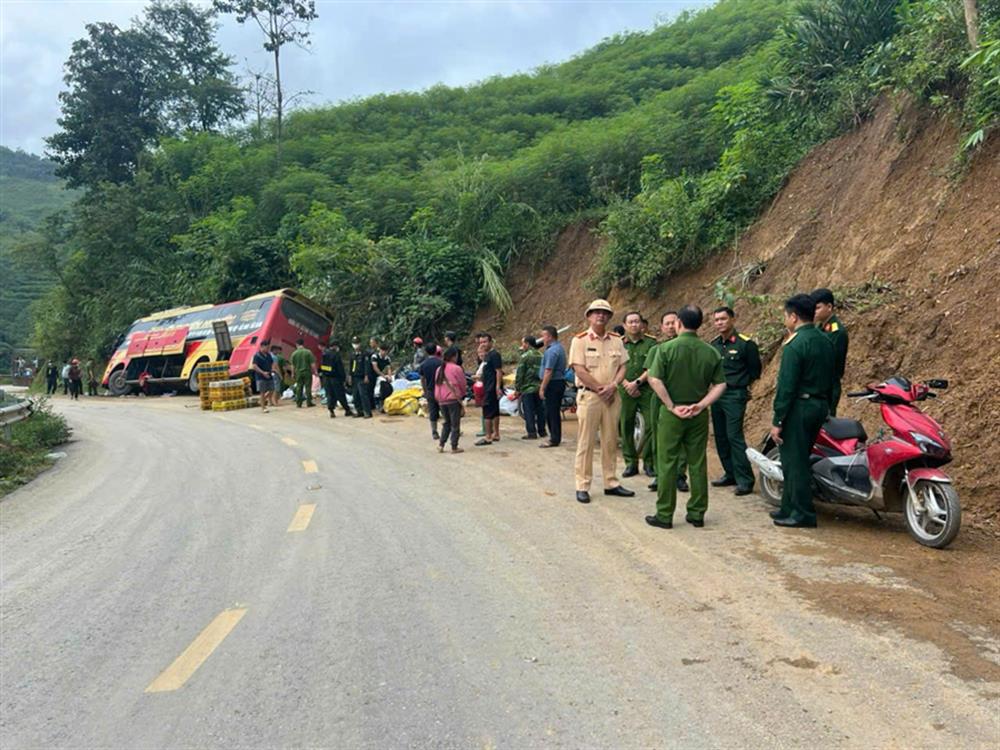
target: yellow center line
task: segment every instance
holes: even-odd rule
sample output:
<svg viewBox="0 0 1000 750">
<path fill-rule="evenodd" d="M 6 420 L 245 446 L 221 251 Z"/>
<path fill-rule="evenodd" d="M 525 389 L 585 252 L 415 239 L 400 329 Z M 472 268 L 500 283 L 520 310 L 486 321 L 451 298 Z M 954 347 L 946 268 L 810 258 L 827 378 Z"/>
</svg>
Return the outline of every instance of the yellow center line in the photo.
<svg viewBox="0 0 1000 750">
<path fill-rule="evenodd" d="M 296 532 L 303 531 L 308 527 L 316 507 L 316 504 L 304 504 L 299 506 L 290 524 L 287 529 L 287 532 Z"/>
<path fill-rule="evenodd" d="M 225 610 L 216 617 L 173 662 L 144 691 L 150 693 L 171 691 L 179 689 L 207 659 L 222 642 L 246 613 L 246 608 Z"/>
<path fill-rule="evenodd" d="M 315 461 L 310 459 L 302 460 L 302 464 L 304 471 L 308 474 L 313 473 L 317 473 L 318 469 L 317 465 Z"/>
<path fill-rule="evenodd" d="M 290 437 L 281 437 L 281 442 L 289 446 L 293 447 L 298 445 L 297 441 Z"/>
</svg>

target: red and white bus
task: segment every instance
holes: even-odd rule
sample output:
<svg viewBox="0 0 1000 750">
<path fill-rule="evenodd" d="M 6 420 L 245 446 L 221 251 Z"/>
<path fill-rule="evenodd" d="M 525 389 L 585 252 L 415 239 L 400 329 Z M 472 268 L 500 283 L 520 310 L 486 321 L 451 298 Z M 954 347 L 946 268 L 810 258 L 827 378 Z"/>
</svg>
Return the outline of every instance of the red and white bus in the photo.
<svg viewBox="0 0 1000 750">
<path fill-rule="evenodd" d="M 170 309 L 137 320 L 121 338 L 103 376 L 102 384 L 114 395 L 124 395 L 134 391 L 143 383 L 160 384 L 171 387 L 185 387 L 194 393 L 198 390 L 197 369 L 202 363 L 216 361 L 219 355 L 213 323 L 223 320 L 227 323 L 232 345 L 229 361 L 230 376 L 239 377 L 250 372 L 252 357 L 258 351 L 260 341 L 267 339 L 290 353 L 295 347 L 296 340 L 300 337 L 319 359 L 321 342 L 329 338 L 332 326 L 330 314 L 323 307 L 292 289 L 279 289 L 229 303 Z"/>
</svg>

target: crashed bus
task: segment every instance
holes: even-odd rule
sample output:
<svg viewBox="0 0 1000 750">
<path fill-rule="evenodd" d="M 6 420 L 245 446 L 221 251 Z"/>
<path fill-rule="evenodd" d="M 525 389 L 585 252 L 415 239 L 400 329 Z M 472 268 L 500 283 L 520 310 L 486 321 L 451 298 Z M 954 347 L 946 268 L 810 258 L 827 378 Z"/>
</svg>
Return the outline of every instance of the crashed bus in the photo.
<svg viewBox="0 0 1000 750">
<path fill-rule="evenodd" d="M 252 358 L 259 348 L 259 342 L 268 339 L 288 352 L 295 348 L 296 339 L 302 338 L 306 346 L 319 358 L 320 342 L 329 338 L 332 326 L 330 313 L 319 305 L 293 289 L 279 289 L 224 304 L 177 308 L 155 313 L 135 321 L 120 338 L 103 376 L 102 383 L 112 395 L 120 396 L 134 392 L 145 384 L 198 391 L 197 370 L 202 363 L 228 359 L 231 378 L 250 373 Z"/>
</svg>

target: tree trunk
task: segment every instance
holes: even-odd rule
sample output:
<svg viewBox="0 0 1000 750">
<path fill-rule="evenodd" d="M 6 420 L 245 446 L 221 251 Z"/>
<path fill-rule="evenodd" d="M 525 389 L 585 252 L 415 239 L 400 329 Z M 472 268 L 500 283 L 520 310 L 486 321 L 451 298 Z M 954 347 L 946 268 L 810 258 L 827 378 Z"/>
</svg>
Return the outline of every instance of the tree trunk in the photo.
<svg viewBox="0 0 1000 750">
<path fill-rule="evenodd" d="M 274 51 L 275 78 L 276 92 L 276 136 L 277 158 L 280 166 L 281 156 L 282 126 L 283 122 L 283 97 L 280 70 L 280 47 L 276 45 Z"/>
<path fill-rule="evenodd" d="M 970 46 L 975 50 L 978 46 L 978 17 L 977 0 L 963 0 L 967 33 Z"/>
</svg>

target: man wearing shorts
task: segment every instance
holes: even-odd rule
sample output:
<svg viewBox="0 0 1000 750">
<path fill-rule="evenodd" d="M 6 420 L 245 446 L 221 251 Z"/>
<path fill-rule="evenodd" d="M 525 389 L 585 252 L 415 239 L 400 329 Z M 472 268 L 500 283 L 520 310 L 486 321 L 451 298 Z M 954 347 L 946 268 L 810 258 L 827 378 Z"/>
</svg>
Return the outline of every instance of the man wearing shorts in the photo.
<svg viewBox="0 0 1000 750">
<path fill-rule="evenodd" d="M 270 340 L 263 340 L 260 345 L 259 351 L 254 355 L 252 362 L 252 368 L 254 372 L 262 411 L 267 412 L 267 404 L 269 395 L 273 393 L 275 385 L 275 380 L 272 374 L 274 362 L 270 353 Z"/>
<path fill-rule="evenodd" d="M 488 445 L 500 440 L 499 428 L 500 418 L 499 402 L 502 395 L 503 378 L 502 359 L 499 353 L 495 350 L 492 335 L 485 332 L 479 332 L 476 337 L 478 343 L 486 348 L 483 357 L 482 380 L 484 388 L 483 417 L 485 422 L 484 437 L 474 444 L 478 446 Z"/>
</svg>

